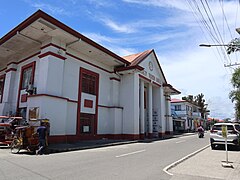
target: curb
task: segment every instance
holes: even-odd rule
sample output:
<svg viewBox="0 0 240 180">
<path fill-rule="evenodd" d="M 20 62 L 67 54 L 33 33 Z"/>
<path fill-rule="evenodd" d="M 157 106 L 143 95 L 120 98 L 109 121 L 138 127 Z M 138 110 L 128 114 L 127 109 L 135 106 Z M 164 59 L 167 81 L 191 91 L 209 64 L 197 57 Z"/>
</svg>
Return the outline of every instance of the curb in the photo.
<svg viewBox="0 0 240 180">
<path fill-rule="evenodd" d="M 142 140 L 124 141 L 118 142 L 106 143 L 100 144 L 88 145 L 75 147 L 61 148 L 49 148 L 49 153 L 58 153 L 71 151 L 84 150 L 88 149 L 99 148 L 113 146 L 129 144 L 136 143 L 144 143 L 142 142 L 148 143 L 153 141 L 164 140 L 174 138 L 178 138 L 178 137 L 194 135 L 194 133 L 188 133 L 190 134 L 180 135 L 175 135 L 163 138 L 148 139 Z"/>
<path fill-rule="evenodd" d="M 210 145 L 210 144 L 206 146 L 188 155 L 184 157 L 169 165 L 164 168 L 163 171 L 169 175 L 171 175 L 172 177 L 173 174 L 167 171 L 181 163 L 182 162 L 190 158 L 191 157 L 192 157 L 202 151 L 211 146 Z"/>
<path fill-rule="evenodd" d="M 61 149 L 55 148 L 49 149 L 49 153 L 58 153 L 72 151 L 82 150 L 91 149 L 98 148 L 107 147 L 121 145 L 130 144 L 138 142 L 139 141 L 129 141 L 125 142 L 118 142 L 116 143 L 102 144 L 91 145 L 79 147 L 74 147 Z"/>
</svg>

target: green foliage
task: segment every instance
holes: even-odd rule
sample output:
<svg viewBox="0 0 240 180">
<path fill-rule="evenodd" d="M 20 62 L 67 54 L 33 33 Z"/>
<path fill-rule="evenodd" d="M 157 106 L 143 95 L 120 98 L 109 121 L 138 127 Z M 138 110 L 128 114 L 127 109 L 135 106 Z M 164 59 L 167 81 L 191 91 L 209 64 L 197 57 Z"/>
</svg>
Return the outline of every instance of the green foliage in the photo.
<svg viewBox="0 0 240 180">
<path fill-rule="evenodd" d="M 227 52 L 227 54 L 231 54 L 232 53 L 240 50 L 240 38 L 236 38 L 232 40 L 228 45 L 226 50 Z"/>
<path fill-rule="evenodd" d="M 233 101 L 231 102 L 235 102 L 235 111 L 236 119 L 240 119 L 240 68 L 237 68 L 232 75 L 231 82 L 233 86 L 234 90 L 232 90 L 229 94 L 229 98 Z"/>
</svg>

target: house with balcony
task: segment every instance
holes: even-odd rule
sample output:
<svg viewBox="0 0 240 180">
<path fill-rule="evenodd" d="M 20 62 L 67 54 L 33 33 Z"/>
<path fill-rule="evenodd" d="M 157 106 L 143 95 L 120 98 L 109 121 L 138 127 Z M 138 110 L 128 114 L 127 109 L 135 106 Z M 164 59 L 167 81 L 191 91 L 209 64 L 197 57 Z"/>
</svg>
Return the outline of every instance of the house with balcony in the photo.
<svg viewBox="0 0 240 180">
<path fill-rule="evenodd" d="M 109 50 L 40 10 L 38 11 L 25 20 L 0 39 L 0 115 L 20 115 L 28 120 L 33 118 L 40 119 L 46 118 L 50 120 L 50 142 L 69 142 L 74 141 L 105 138 L 114 139 L 137 139 L 157 137 L 162 136 L 173 132 L 173 123 L 170 106 L 170 96 L 181 93 L 168 83 L 158 60 L 154 50 L 149 50 L 128 56 L 122 57 Z"/>
<path fill-rule="evenodd" d="M 196 129 L 200 124 L 203 125 L 203 121 L 201 121 L 201 118 L 200 107 L 193 103 L 185 100 L 176 99 L 172 99 L 171 102 L 171 108 L 173 116 L 173 128 L 177 131 L 195 131 Z"/>
</svg>

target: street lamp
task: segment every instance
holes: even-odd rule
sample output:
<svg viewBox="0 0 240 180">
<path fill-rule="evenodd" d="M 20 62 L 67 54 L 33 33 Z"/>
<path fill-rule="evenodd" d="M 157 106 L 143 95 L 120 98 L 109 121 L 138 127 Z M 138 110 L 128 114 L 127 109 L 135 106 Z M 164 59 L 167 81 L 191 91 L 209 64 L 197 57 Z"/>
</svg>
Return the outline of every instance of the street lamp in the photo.
<svg viewBox="0 0 240 180">
<path fill-rule="evenodd" d="M 203 47 L 208 47 L 221 46 L 237 46 L 239 45 L 235 45 L 221 44 L 201 44 L 198 46 Z"/>
</svg>

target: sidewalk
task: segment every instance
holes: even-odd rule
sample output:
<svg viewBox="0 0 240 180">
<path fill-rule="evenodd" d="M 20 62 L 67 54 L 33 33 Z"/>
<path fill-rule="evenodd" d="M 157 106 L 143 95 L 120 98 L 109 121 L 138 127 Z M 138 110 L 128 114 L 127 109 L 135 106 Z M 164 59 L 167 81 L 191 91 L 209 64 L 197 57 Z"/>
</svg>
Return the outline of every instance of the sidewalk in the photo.
<svg viewBox="0 0 240 180">
<path fill-rule="evenodd" d="M 49 153 L 57 153 L 71 151 L 88 149 L 97 148 L 103 147 L 120 145 L 127 144 L 135 143 L 140 142 L 145 143 L 149 142 L 162 140 L 166 139 L 175 138 L 181 136 L 186 136 L 193 135 L 196 133 L 184 133 L 180 134 L 177 134 L 165 136 L 164 138 L 145 139 L 143 140 L 115 140 L 105 139 L 95 140 L 81 141 L 73 143 L 64 143 L 54 144 L 50 144 L 48 148 Z"/>
<path fill-rule="evenodd" d="M 222 148 L 217 150 L 213 150 L 209 147 L 204 150 L 189 158 L 172 168 L 167 171 L 173 174 L 173 176 L 171 180 L 205 180 L 205 179 L 210 180 L 216 179 L 233 180 L 239 180 L 240 178 L 240 151 L 238 150 L 229 150 L 228 153 L 228 160 L 233 166 L 233 168 L 227 168 L 222 166 L 222 162 L 226 162 L 226 151 Z"/>
</svg>

